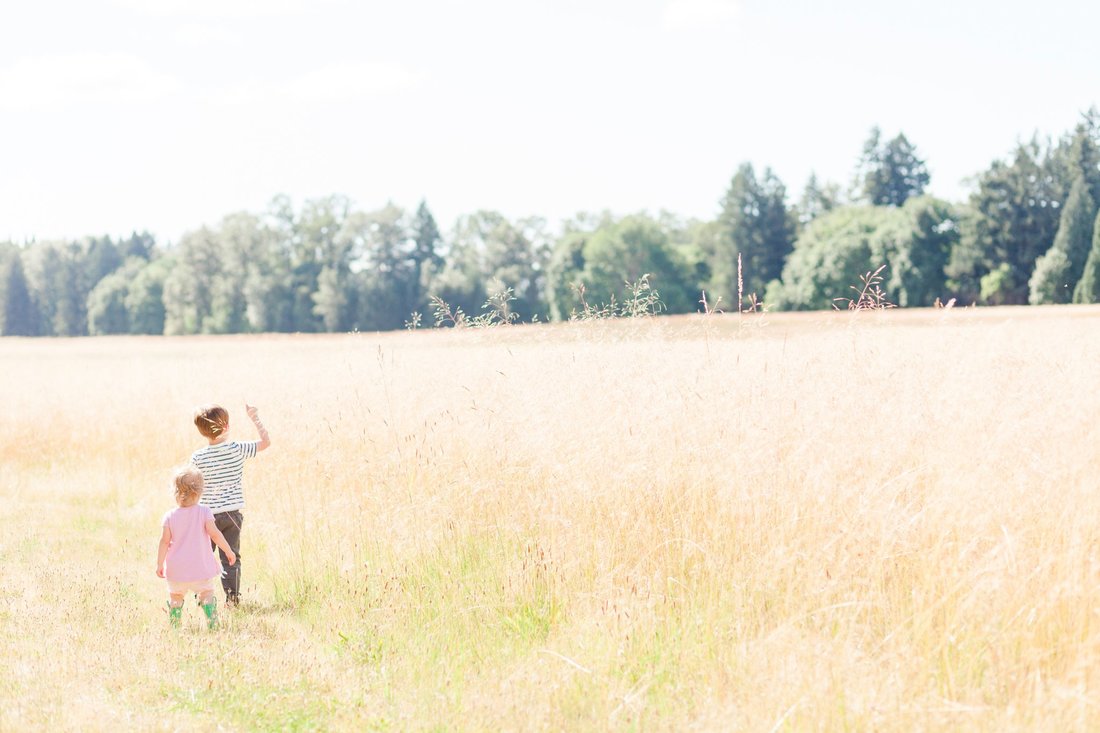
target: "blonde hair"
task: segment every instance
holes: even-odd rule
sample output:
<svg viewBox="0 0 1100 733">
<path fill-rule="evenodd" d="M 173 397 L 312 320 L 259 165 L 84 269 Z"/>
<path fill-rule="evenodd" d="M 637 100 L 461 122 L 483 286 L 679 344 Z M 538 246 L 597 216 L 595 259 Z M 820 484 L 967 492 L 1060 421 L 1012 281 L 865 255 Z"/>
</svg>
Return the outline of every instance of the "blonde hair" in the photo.
<svg viewBox="0 0 1100 733">
<path fill-rule="evenodd" d="M 210 439 L 216 438 L 224 432 L 228 425 L 228 411 L 219 405 L 209 404 L 195 409 L 194 422 L 200 434 Z"/>
<path fill-rule="evenodd" d="M 177 470 L 174 479 L 175 498 L 179 507 L 188 507 L 196 504 L 204 489 L 204 479 L 202 474 L 195 466 L 186 466 Z"/>
</svg>

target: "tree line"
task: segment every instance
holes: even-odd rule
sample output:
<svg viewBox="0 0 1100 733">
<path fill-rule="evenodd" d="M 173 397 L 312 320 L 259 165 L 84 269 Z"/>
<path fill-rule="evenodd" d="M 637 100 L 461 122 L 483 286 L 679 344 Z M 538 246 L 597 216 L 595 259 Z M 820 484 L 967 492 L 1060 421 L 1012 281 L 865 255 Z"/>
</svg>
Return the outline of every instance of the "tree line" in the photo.
<svg viewBox="0 0 1100 733">
<path fill-rule="evenodd" d="M 511 220 L 494 210 L 462 215 L 445 237 L 424 201 L 412 212 L 392 204 L 365 212 L 339 194 L 306 202 L 297 208 L 283 195 L 262 212 L 231 213 L 216 225 L 191 230 L 169 247 L 148 234 L 0 244 L 0 335 L 50 336 L 386 330 L 430 324 L 440 302 L 451 312 L 479 313 L 490 299 L 506 311 L 508 321 L 566 320 L 601 304 L 622 302 L 643 280 L 654 289 L 667 313 L 685 313 L 707 308 L 821 309 L 847 294 L 861 275 L 882 265 L 884 296 L 899 306 L 926 306 L 953 298 L 963 304 L 1100 303 L 1100 111 L 1084 112 L 1076 127 L 1054 139 L 1031 138 L 977 175 L 967 202 L 949 202 L 925 194 L 931 177 L 915 146 L 901 133 L 886 140 L 878 128 L 871 130 L 848 186 L 811 177 L 796 201 L 770 167 L 759 172 L 747 162 L 735 171 L 714 220 L 685 219 L 666 212 L 616 217 L 608 213 L 581 213 L 553 230 L 539 217 Z"/>
</svg>

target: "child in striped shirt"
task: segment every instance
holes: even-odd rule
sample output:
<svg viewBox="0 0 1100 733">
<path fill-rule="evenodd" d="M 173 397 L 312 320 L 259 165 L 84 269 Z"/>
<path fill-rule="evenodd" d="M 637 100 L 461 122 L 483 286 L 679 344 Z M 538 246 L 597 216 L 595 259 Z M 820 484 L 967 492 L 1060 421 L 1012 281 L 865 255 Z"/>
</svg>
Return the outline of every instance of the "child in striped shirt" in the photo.
<svg viewBox="0 0 1100 733">
<path fill-rule="evenodd" d="M 219 550 L 222 567 L 222 584 L 228 606 L 237 606 L 240 601 L 240 537 L 243 520 L 244 499 L 242 482 L 244 461 L 269 447 L 271 443 L 267 430 L 259 419 L 257 408 L 246 404 L 246 412 L 256 428 L 259 440 L 239 442 L 228 440 L 229 416 L 226 409 L 213 403 L 195 410 L 194 423 L 201 434 L 209 443 L 192 454 L 190 462 L 202 472 L 206 486 L 200 503 L 212 511 L 217 529 L 222 532 L 236 556 L 236 564 L 230 563 L 225 552 Z"/>
</svg>

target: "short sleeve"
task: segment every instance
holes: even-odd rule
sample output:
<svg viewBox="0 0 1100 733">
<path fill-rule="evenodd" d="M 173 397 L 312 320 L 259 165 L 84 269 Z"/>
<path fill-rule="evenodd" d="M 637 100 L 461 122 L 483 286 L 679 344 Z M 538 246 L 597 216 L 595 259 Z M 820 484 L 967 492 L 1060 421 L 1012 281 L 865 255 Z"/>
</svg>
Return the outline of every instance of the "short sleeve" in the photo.
<svg viewBox="0 0 1100 733">
<path fill-rule="evenodd" d="M 203 520 L 204 524 L 208 521 L 214 521 L 214 516 L 212 510 L 208 507 L 204 505 L 199 505 L 203 512 Z"/>
<path fill-rule="evenodd" d="M 246 441 L 238 444 L 240 448 L 241 454 L 244 458 L 254 458 L 257 454 L 258 441 Z"/>
<path fill-rule="evenodd" d="M 169 526 L 169 519 L 172 512 L 169 511 L 164 514 L 162 519 L 161 526 L 165 528 Z"/>
</svg>

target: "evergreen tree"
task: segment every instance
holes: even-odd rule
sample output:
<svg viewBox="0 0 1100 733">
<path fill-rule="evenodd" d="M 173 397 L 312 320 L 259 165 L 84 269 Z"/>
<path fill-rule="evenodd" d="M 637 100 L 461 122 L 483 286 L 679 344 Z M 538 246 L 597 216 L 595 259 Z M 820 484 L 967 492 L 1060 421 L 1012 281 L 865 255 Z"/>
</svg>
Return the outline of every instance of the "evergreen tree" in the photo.
<svg viewBox="0 0 1100 733">
<path fill-rule="evenodd" d="M 1073 303 L 1100 303 L 1100 213 L 1099 211 L 1093 225 L 1092 245 L 1081 277 L 1074 291 Z"/>
<path fill-rule="evenodd" d="M 1069 186 L 1079 175 L 1083 175 L 1094 203 L 1100 205 L 1100 110 L 1094 107 L 1082 114 L 1082 119 L 1068 135 L 1064 136 L 1055 153 L 1056 158 L 1062 169 L 1062 177 Z"/>
<path fill-rule="evenodd" d="M 101 279 L 112 273 L 122 265 L 124 259 L 117 246 L 108 235 L 100 238 L 92 238 L 86 243 L 83 266 L 90 292 Z"/>
<path fill-rule="evenodd" d="M 14 247 L 9 247 L 7 252 L 0 251 L 0 336 L 36 336 L 36 313 L 24 272 L 20 251 Z"/>
<path fill-rule="evenodd" d="M 902 133 L 884 144 L 880 144 L 881 131 L 875 126 L 864 146 L 858 177 L 862 193 L 868 202 L 874 205 L 884 205 L 901 206 L 909 198 L 922 195 L 930 180 L 926 165 L 918 156 L 915 148 Z"/>
<path fill-rule="evenodd" d="M 727 303 L 737 304 L 738 286 L 738 255 L 741 259 L 744 297 L 754 294 L 762 298 L 766 285 L 781 274 L 784 263 L 793 246 L 795 235 L 795 221 L 785 202 L 786 188 L 770 168 L 766 168 L 761 179 L 757 179 L 751 164 L 745 163 L 737 171 L 724 198 L 719 220 L 723 235 L 717 246 L 712 267 L 715 288 Z"/>
<path fill-rule="evenodd" d="M 811 173 L 798 204 L 796 208 L 798 221 L 800 226 L 805 226 L 819 216 L 836 208 L 841 202 L 841 196 L 840 187 L 834 183 L 820 184 L 815 173 Z"/>
<path fill-rule="evenodd" d="M 152 259 L 156 248 L 155 239 L 152 234 L 146 231 L 139 233 L 134 231 L 129 238 L 119 243 L 118 248 L 119 252 L 124 260 L 134 257 L 146 260 Z"/>
<path fill-rule="evenodd" d="M 1035 270 L 1029 282 L 1031 304 L 1058 303 L 1069 303 L 1073 298 L 1076 286 L 1081 277 L 1091 246 L 1093 225 L 1096 209 L 1084 177 L 1079 175 L 1074 183 L 1061 214 L 1059 227 L 1052 246 L 1044 255 L 1037 260 Z"/>
<path fill-rule="evenodd" d="M 415 213 L 411 233 L 413 241 L 411 284 L 413 291 L 410 298 L 411 310 L 424 311 L 427 306 L 426 286 L 431 274 L 437 271 L 443 263 L 440 253 L 442 238 L 435 220 L 427 206 L 426 201 L 422 200 Z"/>
<path fill-rule="evenodd" d="M 979 177 L 977 190 L 971 195 L 967 215 L 963 218 L 960 244 L 953 252 L 947 270 L 950 286 L 962 302 L 973 302 L 979 299 L 991 304 L 1023 304 L 1029 301 L 1029 282 L 1038 258 L 1049 249 L 1059 226 L 1059 212 L 1070 186 L 1064 183 L 1057 152 L 1034 137 L 1030 142 L 1018 144 L 1011 162 L 996 161 Z"/>
<path fill-rule="evenodd" d="M 43 334 L 57 336 L 78 336 L 87 335 L 86 300 L 91 287 L 85 269 L 85 249 L 79 241 L 67 242 L 37 242 L 26 250 L 25 273 L 32 297 L 38 309 L 37 321 Z"/>
</svg>

